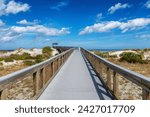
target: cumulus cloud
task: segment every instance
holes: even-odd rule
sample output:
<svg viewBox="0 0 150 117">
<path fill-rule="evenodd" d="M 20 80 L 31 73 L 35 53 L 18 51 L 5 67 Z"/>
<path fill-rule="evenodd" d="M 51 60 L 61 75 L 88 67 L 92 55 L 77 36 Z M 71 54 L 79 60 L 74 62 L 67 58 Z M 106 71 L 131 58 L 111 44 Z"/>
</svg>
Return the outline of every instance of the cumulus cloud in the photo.
<svg viewBox="0 0 150 117">
<path fill-rule="evenodd" d="M 80 35 L 91 33 L 96 32 L 106 32 L 111 30 L 112 29 L 119 27 L 121 24 L 120 22 L 116 21 L 111 21 L 109 22 L 97 23 L 91 26 L 88 26 L 83 29 L 79 34 Z"/>
<path fill-rule="evenodd" d="M 61 28 L 60 30 L 55 28 L 48 28 L 42 25 L 36 25 L 32 26 L 27 26 L 25 27 L 21 26 L 23 27 L 19 26 L 13 26 L 9 29 L 12 31 L 18 33 L 37 33 L 49 36 L 57 36 L 61 35 L 68 34 L 70 33 L 69 28 Z"/>
<path fill-rule="evenodd" d="M 150 9 L 150 0 L 148 0 L 145 4 L 146 7 Z"/>
<path fill-rule="evenodd" d="M 0 6 L 1 4 L 0 9 L 0 16 L 5 15 L 12 14 L 16 14 L 20 12 L 25 12 L 29 10 L 30 8 L 30 6 L 26 3 L 14 2 L 16 1 L 12 0 L 7 3 L 6 0 L 0 0 Z"/>
<path fill-rule="evenodd" d="M 26 25 L 34 25 L 38 23 L 39 21 L 38 20 L 34 20 L 33 22 L 28 21 L 25 19 L 22 20 L 17 22 L 17 24 Z"/>
<path fill-rule="evenodd" d="M 131 6 L 127 4 L 128 3 L 124 4 L 119 3 L 115 4 L 115 5 L 110 7 L 108 10 L 109 13 L 112 14 L 116 12 L 117 10 L 122 9 L 129 8 Z"/>
<path fill-rule="evenodd" d="M 0 26 L 4 26 L 5 24 L 0 18 Z"/>
<path fill-rule="evenodd" d="M 128 31 L 129 30 L 134 30 L 145 27 L 146 26 L 150 24 L 150 18 L 139 18 L 131 20 L 130 20 L 127 22 L 122 22 L 120 26 L 120 29 L 124 32 Z"/>
<path fill-rule="evenodd" d="M 143 28 L 148 25 L 150 24 L 150 18 L 137 18 L 135 19 L 129 20 L 126 22 L 114 21 L 110 21 L 98 23 L 94 24 L 95 25 L 85 27 L 82 31 L 80 31 L 79 35 L 82 35 L 90 33 L 99 32 L 105 32 L 109 31 L 113 29 L 120 29 L 123 33 L 128 31 L 131 30 L 135 30 Z"/>
<path fill-rule="evenodd" d="M 31 26 L 13 26 L 9 28 L 1 30 L 1 36 L 0 40 L 3 41 L 9 41 L 17 38 L 24 34 L 28 34 L 30 33 L 35 34 L 39 34 L 45 36 L 58 36 L 68 34 L 70 34 L 69 28 L 63 28 L 59 29 L 55 28 L 49 28 L 42 25 L 35 25 Z"/>
</svg>

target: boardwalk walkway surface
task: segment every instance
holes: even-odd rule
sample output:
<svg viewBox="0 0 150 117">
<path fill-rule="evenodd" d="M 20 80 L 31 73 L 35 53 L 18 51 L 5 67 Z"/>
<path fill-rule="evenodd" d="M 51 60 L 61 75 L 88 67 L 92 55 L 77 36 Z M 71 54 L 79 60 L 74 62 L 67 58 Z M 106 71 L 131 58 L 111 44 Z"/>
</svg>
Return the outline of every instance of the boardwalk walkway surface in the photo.
<svg viewBox="0 0 150 117">
<path fill-rule="evenodd" d="M 41 100 L 90 100 L 109 99 L 113 99 L 113 98 L 110 93 L 110 92 L 107 91 L 102 83 L 96 75 L 92 68 L 88 62 L 82 55 L 80 51 L 81 50 L 76 49 L 71 55 L 51 82 L 38 99 Z"/>
</svg>

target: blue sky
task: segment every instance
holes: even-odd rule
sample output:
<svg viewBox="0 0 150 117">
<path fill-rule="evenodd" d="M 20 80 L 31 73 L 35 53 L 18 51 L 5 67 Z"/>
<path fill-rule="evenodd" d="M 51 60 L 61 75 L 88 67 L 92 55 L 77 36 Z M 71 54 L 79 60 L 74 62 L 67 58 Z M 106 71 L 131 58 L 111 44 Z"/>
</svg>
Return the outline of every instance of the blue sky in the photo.
<svg viewBox="0 0 150 117">
<path fill-rule="evenodd" d="M 62 46 L 79 46 L 87 48 L 113 49 L 132 48 L 150 48 L 150 0 L 0 0 L 0 49 L 14 49 L 22 47 L 27 48 L 32 48 L 36 47 L 40 48 L 44 46 L 50 45 L 55 42 Z"/>
</svg>

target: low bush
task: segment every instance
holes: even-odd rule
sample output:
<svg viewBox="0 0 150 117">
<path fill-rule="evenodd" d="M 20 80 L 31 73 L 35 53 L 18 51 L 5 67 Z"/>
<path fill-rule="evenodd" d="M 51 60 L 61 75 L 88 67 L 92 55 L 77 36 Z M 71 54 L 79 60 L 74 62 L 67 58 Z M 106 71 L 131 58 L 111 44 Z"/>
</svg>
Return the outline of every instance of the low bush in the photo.
<svg viewBox="0 0 150 117">
<path fill-rule="evenodd" d="M 47 58 L 51 56 L 52 56 L 52 51 L 54 51 L 50 48 L 52 47 L 47 46 L 42 49 L 42 52 L 45 58 L 46 56 Z"/>
<path fill-rule="evenodd" d="M 146 48 L 142 50 L 145 52 L 150 51 L 150 48 Z"/>
<path fill-rule="evenodd" d="M 0 58 L 0 61 L 3 61 L 4 59 L 5 58 Z"/>
<path fill-rule="evenodd" d="M 23 53 L 22 55 L 12 54 L 10 57 L 16 60 L 21 60 L 32 59 L 32 56 L 31 55 L 27 53 Z"/>
<path fill-rule="evenodd" d="M 24 64 L 28 66 L 34 65 L 35 63 L 35 62 L 30 60 L 26 60 L 25 62 L 24 60 Z"/>
<path fill-rule="evenodd" d="M 107 52 L 101 52 L 95 51 L 94 53 L 99 56 L 105 58 L 109 58 L 109 53 Z"/>
<path fill-rule="evenodd" d="M 120 61 L 126 61 L 130 63 L 138 63 L 145 64 L 148 62 L 142 59 L 142 55 L 131 52 L 125 52 L 120 55 L 121 56 Z"/>
<path fill-rule="evenodd" d="M 13 62 L 14 61 L 13 58 L 7 57 L 3 59 L 5 60 L 3 61 L 8 62 Z"/>
<path fill-rule="evenodd" d="M 35 59 L 35 63 L 39 63 L 43 61 L 42 59 Z"/>
<path fill-rule="evenodd" d="M 0 65 L 3 65 L 2 61 L 1 63 L 0 61 Z"/>
</svg>

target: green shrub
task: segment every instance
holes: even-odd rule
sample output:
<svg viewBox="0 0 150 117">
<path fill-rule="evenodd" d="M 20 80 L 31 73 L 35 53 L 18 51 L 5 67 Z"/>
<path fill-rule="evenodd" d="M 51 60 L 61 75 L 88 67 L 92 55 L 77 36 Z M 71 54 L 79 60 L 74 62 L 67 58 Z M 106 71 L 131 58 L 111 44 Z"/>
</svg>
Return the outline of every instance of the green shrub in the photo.
<svg viewBox="0 0 150 117">
<path fill-rule="evenodd" d="M 13 58 L 7 57 L 3 59 L 5 60 L 3 61 L 8 62 L 13 62 L 14 61 Z"/>
<path fill-rule="evenodd" d="M 137 54 L 132 52 L 125 52 L 120 55 L 121 56 L 120 61 L 126 61 L 130 63 L 138 63 L 145 64 L 148 62 L 143 60 L 142 59 L 142 55 Z"/>
<path fill-rule="evenodd" d="M 3 65 L 2 61 L 1 63 L 0 61 L 0 65 Z"/>
<path fill-rule="evenodd" d="M 142 50 L 145 52 L 150 51 L 150 48 L 146 48 Z"/>
<path fill-rule="evenodd" d="M 30 60 L 26 60 L 25 62 L 24 60 L 24 64 L 28 66 L 34 65 L 35 63 L 35 62 Z"/>
<path fill-rule="evenodd" d="M 5 58 L 0 58 L 0 61 L 3 61 L 4 59 Z"/>
<path fill-rule="evenodd" d="M 51 47 L 47 46 L 42 49 L 42 53 L 47 53 L 52 52 L 52 51 Z"/>
<path fill-rule="evenodd" d="M 22 55 L 12 54 L 10 57 L 16 60 L 21 60 L 32 59 L 32 56 L 31 55 L 27 53 L 23 53 Z"/>
<path fill-rule="evenodd" d="M 42 59 L 35 59 L 35 63 L 39 63 L 43 61 Z"/>
<path fill-rule="evenodd" d="M 94 53 L 99 56 L 104 58 L 108 58 L 109 57 L 109 53 L 107 52 L 101 52 L 95 51 Z"/>
<path fill-rule="evenodd" d="M 109 55 L 110 58 L 117 58 L 117 55 Z"/>
<path fill-rule="evenodd" d="M 51 47 L 47 46 L 48 47 L 44 47 L 42 50 L 43 56 L 47 58 L 48 58 L 53 55 L 52 54 L 53 49 L 52 51 Z"/>
</svg>

